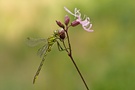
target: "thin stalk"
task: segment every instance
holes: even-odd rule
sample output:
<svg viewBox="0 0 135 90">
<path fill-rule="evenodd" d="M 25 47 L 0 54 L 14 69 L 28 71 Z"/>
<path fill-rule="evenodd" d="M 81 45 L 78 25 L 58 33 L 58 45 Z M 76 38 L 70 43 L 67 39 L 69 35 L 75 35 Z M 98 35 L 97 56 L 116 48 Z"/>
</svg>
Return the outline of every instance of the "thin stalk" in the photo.
<svg viewBox="0 0 135 90">
<path fill-rule="evenodd" d="M 89 90 L 89 89 L 86 82 L 85 81 L 79 69 L 72 56 L 73 55 L 69 56 L 71 59 L 75 67 L 81 78 L 87 90 Z"/>
<path fill-rule="evenodd" d="M 67 26 L 65 31 L 67 36 L 67 37 L 68 42 L 69 50 L 68 54 L 71 54 L 72 56 L 72 51 L 70 42 L 68 32 L 68 28 Z"/>
<path fill-rule="evenodd" d="M 70 42 L 68 32 L 68 25 L 65 30 L 67 37 L 69 49 L 69 51 L 67 51 L 68 55 L 70 58 L 76 69 L 82 80 L 87 90 L 89 90 L 89 89 L 86 82 L 85 81 L 79 69 L 72 56 L 72 51 Z M 66 48 L 65 44 L 63 43 L 65 48 Z"/>
</svg>

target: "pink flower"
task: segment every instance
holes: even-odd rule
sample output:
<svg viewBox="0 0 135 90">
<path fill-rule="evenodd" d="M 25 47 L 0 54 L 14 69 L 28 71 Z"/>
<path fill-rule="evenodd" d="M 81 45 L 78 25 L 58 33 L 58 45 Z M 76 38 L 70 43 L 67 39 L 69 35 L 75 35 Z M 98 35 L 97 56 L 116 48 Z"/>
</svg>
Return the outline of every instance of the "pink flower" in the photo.
<svg viewBox="0 0 135 90">
<path fill-rule="evenodd" d="M 90 18 L 89 17 L 85 17 L 85 19 L 83 19 L 81 18 L 81 14 L 79 10 L 78 11 L 76 7 L 74 10 L 74 13 L 73 13 L 65 7 L 63 8 L 69 13 L 77 18 L 75 21 L 79 22 L 82 26 L 84 30 L 88 31 L 89 32 L 93 32 L 95 30 L 91 30 L 92 24 L 90 22 Z"/>
</svg>

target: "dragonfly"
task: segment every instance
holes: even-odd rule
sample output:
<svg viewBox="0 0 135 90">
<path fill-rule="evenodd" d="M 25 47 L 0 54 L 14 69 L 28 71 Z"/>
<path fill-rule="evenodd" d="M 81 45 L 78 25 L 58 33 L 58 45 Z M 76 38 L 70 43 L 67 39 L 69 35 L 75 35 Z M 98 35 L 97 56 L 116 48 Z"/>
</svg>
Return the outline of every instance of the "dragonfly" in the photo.
<svg viewBox="0 0 135 90">
<path fill-rule="evenodd" d="M 34 39 L 29 37 L 27 38 L 28 44 L 28 45 L 35 46 L 39 44 L 40 43 L 44 42 L 45 43 L 42 47 L 38 49 L 38 53 L 40 56 L 41 58 L 42 56 L 42 61 L 41 61 L 37 71 L 35 75 L 33 81 L 33 85 L 35 82 L 35 81 L 37 78 L 41 70 L 45 60 L 45 58 L 50 51 L 51 51 L 52 47 L 56 42 L 59 50 L 59 51 L 63 51 L 69 48 L 65 48 L 63 49 L 59 42 L 60 41 L 64 43 L 65 36 L 66 38 L 65 31 L 62 29 L 58 29 L 60 30 L 55 30 L 53 34 L 49 37 L 46 39 L 41 38 L 43 39 Z"/>
</svg>

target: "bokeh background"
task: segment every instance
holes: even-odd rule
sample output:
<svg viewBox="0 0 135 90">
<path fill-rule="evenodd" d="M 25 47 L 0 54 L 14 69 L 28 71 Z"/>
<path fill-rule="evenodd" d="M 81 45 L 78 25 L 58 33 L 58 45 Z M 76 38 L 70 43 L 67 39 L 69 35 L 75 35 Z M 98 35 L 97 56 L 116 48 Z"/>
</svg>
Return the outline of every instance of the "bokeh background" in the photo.
<svg viewBox="0 0 135 90">
<path fill-rule="evenodd" d="M 66 12 L 65 12 L 63 7 L 65 6 L 73 11 L 75 7 L 79 8 L 83 14 L 85 14 L 91 18 L 91 22 L 93 25 L 92 29 L 94 29 L 94 33 L 89 33 L 83 30 L 81 26 L 78 26 L 74 28 L 70 28 L 69 32 L 73 51 L 73 55 L 75 60 L 81 71 L 87 83 L 91 90 L 135 90 L 135 4 L 134 0 L 66 0 L 68 1 L 62 0 L 0 0 L 0 90 L 86 90 L 77 72 L 69 58 L 66 52 L 59 52 L 56 45 L 54 45 L 53 49 L 48 55 L 42 70 L 35 84 L 32 84 L 33 77 L 39 65 L 41 58 L 36 54 L 37 50 L 40 46 L 34 47 L 29 47 L 26 43 L 26 37 L 41 38 L 46 38 L 52 34 L 54 30 L 60 28 L 56 25 L 55 20 L 63 21 L 66 14 L 68 14 L 71 18 L 72 21 L 74 18 Z"/>
</svg>

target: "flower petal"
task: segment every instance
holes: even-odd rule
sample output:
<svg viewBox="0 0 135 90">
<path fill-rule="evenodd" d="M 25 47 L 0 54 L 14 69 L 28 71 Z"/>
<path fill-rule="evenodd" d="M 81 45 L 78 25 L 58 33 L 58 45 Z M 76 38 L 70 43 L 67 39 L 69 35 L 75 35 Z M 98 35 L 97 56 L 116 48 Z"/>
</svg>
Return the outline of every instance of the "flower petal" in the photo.
<svg viewBox="0 0 135 90">
<path fill-rule="evenodd" d="M 65 7 L 63 8 L 70 14 L 76 17 L 77 19 L 75 21 L 82 25 L 83 29 L 89 32 L 93 32 L 95 30 L 91 30 L 92 24 L 90 22 L 90 18 L 89 17 L 85 17 L 85 15 L 83 19 L 82 20 L 80 10 L 77 10 L 77 8 L 74 9 L 74 13 L 73 13 Z M 75 24 L 73 23 L 72 23 L 73 25 Z M 75 25 L 76 27 L 76 24 Z M 78 24 L 77 23 L 77 25 L 78 25 Z"/>
<path fill-rule="evenodd" d="M 90 22 L 89 21 L 85 19 L 86 20 L 79 22 L 84 26 L 86 26 L 90 24 Z"/>
<path fill-rule="evenodd" d="M 93 32 L 95 30 L 90 30 L 92 26 L 92 24 L 88 25 L 90 26 L 83 26 L 82 24 L 83 29 L 89 32 Z"/>
<path fill-rule="evenodd" d="M 74 14 L 69 10 L 65 7 L 64 8 L 65 10 L 72 15 L 75 16 L 75 14 Z"/>
</svg>

